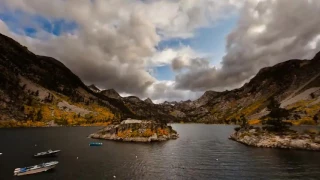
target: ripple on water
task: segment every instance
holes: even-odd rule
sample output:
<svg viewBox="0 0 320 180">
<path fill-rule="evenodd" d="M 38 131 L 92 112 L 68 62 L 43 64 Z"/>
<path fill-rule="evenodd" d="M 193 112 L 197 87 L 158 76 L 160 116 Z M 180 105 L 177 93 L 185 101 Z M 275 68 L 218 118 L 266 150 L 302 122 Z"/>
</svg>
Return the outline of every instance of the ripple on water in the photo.
<svg viewBox="0 0 320 180">
<path fill-rule="evenodd" d="M 193 179 L 304 179 L 320 179 L 320 153 L 314 152 L 267 149 L 251 148 L 227 139 L 233 131 L 234 126 L 190 124 L 174 124 L 173 128 L 177 130 L 180 135 L 179 139 L 165 142 L 146 144 L 103 141 L 103 147 L 89 147 L 88 143 L 94 140 L 85 137 L 99 128 L 46 128 L 24 129 L 0 129 L 0 142 L 7 146 L 1 146 L 0 150 L 3 154 L 0 158 L 0 179 L 12 179 L 12 172 L 13 168 L 36 164 L 42 160 L 30 158 L 33 153 L 51 148 L 63 150 L 56 159 L 60 162 L 55 171 L 22 178 L 26 179 L 113 179 L 113 175 L 118 179 L 154 180 L 159 179 L 180 179 L 184 180 Z"/>
</svg>

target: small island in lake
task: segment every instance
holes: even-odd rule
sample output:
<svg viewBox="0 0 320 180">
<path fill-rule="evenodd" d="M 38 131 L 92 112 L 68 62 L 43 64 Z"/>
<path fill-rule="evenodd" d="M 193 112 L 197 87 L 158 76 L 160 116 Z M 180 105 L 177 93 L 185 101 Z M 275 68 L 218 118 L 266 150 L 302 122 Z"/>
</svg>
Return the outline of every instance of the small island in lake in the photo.
<svg viewBox="0 0 320 180">
<path fill-rule="evenodd" d="M 243 116 L 241 116 L 241 123 L 240 127 L 235 128 L 235 132 L 230 136 L 230 139 L 241 143 L 250 146 L 268 148 L 298 149 L 301 150 L 309 150 L 320 151 L 320 133 L 317 128 L 311 129 L 307 129 L 302 132 L 297 132 L 289 127 L 293 124 L 287 120 L 289 115 L 290 115 L 290 111 L 286 109 L 280 107 L 280 105 L 277 101 L 272 98 L 268 108 L 270 112 L 263 121 L 263 127 L 257 127 L 249 126 L 247 119 Z"/>
<path fill-rule="evenodd" d="M 270 132 L 266 130 L 263 130 L 259 128 L 255 128 L 251 129 L 241 129 L 232 134 L 229 139 L 231 139 L 249 146 L 259 147 L 266 148 L 275 148 L 292 149 L 309 150 L 320 151 L 320 135 L 312 131 L 303 133 L 291 132 L 290 131 L 284 132 Z"/>
<path fill-rule="evenodd" d="M 109 125 L 97 132 L 89 135 L 90 138 L 101 139 L 120 141 L 133 142 L 144 142 L 165 141 L 171 139 L 177 139 L 178 135 L 176 131 L 172 129 L 172 127 L 165 124 L 161 123 L 151 120 L 140 120 L 128 119 L 123 121 L 119 124 L 113 124 Z"/>
</svg>

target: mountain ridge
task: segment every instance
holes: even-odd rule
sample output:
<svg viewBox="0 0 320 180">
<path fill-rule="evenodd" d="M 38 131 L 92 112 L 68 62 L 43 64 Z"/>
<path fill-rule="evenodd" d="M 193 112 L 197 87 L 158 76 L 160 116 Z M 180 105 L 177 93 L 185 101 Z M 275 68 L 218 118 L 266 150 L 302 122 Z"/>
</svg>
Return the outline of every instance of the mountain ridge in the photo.
<svg viewBox="0 0 320 180">
<path fill-rule="evenodd" d="M 320 52 L 316 54 L 312 60 L 289 60 L 270 67 L 263 68 L 247 83 L 241 87 L 233 90 L 220 92 L 212 91 L 207 91 L 195 101 L 165 102 L 155 105 L 150 98 L 143 100 L 135 96 L 122 97 L 113 89 L 101 90 L 94 85 L 87 86 L 61 62 L 50 57 L 36 55 L 12 39 L 1 34 L 0 36 L 0 120 L 15 120 L 20 123 L 33 122 L 42 124 L 52 121 L 64 125 L 74 125 L 118 122 L 126 118 L 135 118 L 165 122 L 177 122 L 220 123 L 236 123 L 241 114 L 252 120 L 261 119 L 267 113 L 266 108 L 271 98 L 275 98 L 293 112 L 293 118 L 311 122 L 312 116 L 316 116 L 320 108 Z"/>
</svg>

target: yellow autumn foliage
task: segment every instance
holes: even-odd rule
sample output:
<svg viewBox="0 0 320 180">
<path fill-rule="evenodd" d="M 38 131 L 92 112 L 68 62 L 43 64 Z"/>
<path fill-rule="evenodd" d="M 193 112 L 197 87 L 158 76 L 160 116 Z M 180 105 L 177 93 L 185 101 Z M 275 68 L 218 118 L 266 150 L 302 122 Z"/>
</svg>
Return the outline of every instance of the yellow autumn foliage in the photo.
<svg viewBox="0 0 320 180">
<path fill-rule="evenodd" d="M 164 135 L 168 135 L 169 133 L 168 129 L 157 128 L 157 135 L 161 135 L 160 136 Z"/>
<path fill-rule="evenodd" d="M 45 105 L 46 106 L 42 106 L 41 108 L 42 116 L 43 117 L 42 120 L 45 121 L 49 121 L 53 120 L 52 112 L 49 108 L 49 107 Z"/>
<path fill-rule="evenodd" d="M 117 132 L 117 136 L 123 138 L 127 137 L 131 137 L 131 131 L 132 133 L 131 129 L 127 129 L 129 130 L 119 131 Z"/>
<path fill-rule="evenodd" d="M 155 133 L 150 129 L 146 129 L 142 134 L 143 137 L 149 137 L 153 135 Z"/>
<path fill-rule="evenodd" d="M 31 124 L 36 122 L 34 121 L 41 122 L 48 122 L 54 120 L 56 124 L 70 126 L 78 125 L 85 126 L 89 125 L 96 126 L 105 126 L 110 124 L 112 120 L 120 118 L 119 116 L 114 114 L 106 107 L 99 106 L 97 103 L 90 103 L 88 106 L 84 103 L 76 103 L 72 102 L 70 98 L 66 96 L 57 93 L 53 95 L 55 96 L 53 103 L 40 103 L 32 106 L 24 105 L 24 113 L 28 119 L 32 120 Z M 58 107 L 58 103 L 62 101 L 62 100 L 66 101 L 71 105 L 75 105 L 75 106 L 89 110 L 91 113 L 85 115 L 63 110 Z M 27 124 L 28 127 L 32 125 Z M 11 126 L 10 122 L 8 126 Z M 19 125 L 13 125 L 18 126 Z"/>
<path fill-rule="evenodd" d="M 257 119 L 253 119 L 255 120 L 248 120 L 248 124 L 250 125 L 254 125 L 261 124 L 261 120 Z"/>
<path fill-rule="evenodd" d="M 14 120 L 11 120 L 7 121 L 0 121 L 0 128 L 8 128 L 25 127 L 43 127 L 47 125 L 43 122 L 35 122 L 30 120 L 26 121 L 18 121 Z"/>
<path fill-rule="evenodd" d="M 293 124 L 296 125 L 316 125 L 316 123 L 313 119 L 306 117 L 307 118 L 303 118 L 299 120 L 293 121 Z"/>
<path fill-rule="evenodd" d="M 264 97 L 263 99 L 261 99 L 255 102 L 249 106 L 245 108 L 245 109 L 241 111 L 241 114 L 244 114 L 245 116 L 253 114 L 266 100 Z"/>
</svg>

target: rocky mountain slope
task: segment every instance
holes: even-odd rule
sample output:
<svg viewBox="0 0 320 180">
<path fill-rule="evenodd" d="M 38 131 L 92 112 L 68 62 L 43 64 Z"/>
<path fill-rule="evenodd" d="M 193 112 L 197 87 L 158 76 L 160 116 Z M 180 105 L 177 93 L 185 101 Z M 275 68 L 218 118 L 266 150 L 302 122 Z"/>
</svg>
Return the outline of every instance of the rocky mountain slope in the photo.
<svg viewBox="0 0 320 180">
<path fill-rule="evenodd" d="M 102 91 L 101 90 L 93 84 L 91 85 L 89 85 L 88 88 L 94 92 L 98 93 Z"/>
<path fill-rule="evenodd" d="M 148 118 L 156 120 L 164 114 L 153 108 L 148 115 L 141 113 L 132 111 L 132 109 L 136 110 L 135 106 L 129 104 L 132 102 L 131 98 L 126 98 L 125 101 L 119 99 L 119 94 L 114 91 L 112 92 L 113 96 L 109 96 L 111 92 L 101 91 L 92 85 L 88 88 L 84 83 L 65 66 L 56 59 L 48 57 L 35 55 L 26 48 L 10 38 L 0 34 L 0 126 L 42 126 L 49 122 L 52 122 L 64 125 L 98 124 L 109 123 L 113 121 L 119 121 L 126 118 L 135 118 L 146 119 Z M 145 108 L 142 103 L 141 107 Z"/>
<path fill-rule="evenodd" d="M 312 124 L 314 116 L 320 116 L 320 52 L 311 60 L 291 60 L 278 64 L 274 66 L 261 69 L 258 74 L 241 88 L 230 91 L 218 92 L 208 91 L 201 97 L 197 100 L 193 101 L 188 101 L 176 104 L 171 110 L 172 114 L 185 120 L 185 121 L 211 123 L 228 123 L 235 122 L 241 114 L 252 120 L 261 118 L 269 112 L 265 109 L 269 103 L 272 96 L 281 103 L 281 106 L 291 110 L 292 114 L 291 120 L 300 120 Z"/>
<path fill-rule="evenodd" d="M 9 126 L 28 126 L 34 124 L 43 125 L 48 122 L 52 122 L 64 125 L 101 124 L 108 124 L 115 121 L 120 121 L 127 118 L 134 118 L 146 120 L 154 120 L 164 122 L 179 122 L 224 123 L 235 123 L 239 116 L 243 114 L 248 118 L 254 120 L 260 119 L 269 112 L 265 109 L 272 96 L 281 102 L 282 107 L 290 109 L 292 113 L 291 120 L 310 122 L 316 117 L 320 118 L 320 52 L 311 60 L 290 60 L 271 67 L 264 68 L 249 82 L 242 87 L 234 90 L 221 92 L 208 91 L 196 101 L 166 102 L 155 105 L 149 97 L 144 101 L 134 96 L 122 97 L 113 89 L 101 90 L 94 85 L 87 86 L 63 64 L 53 58 L 35 55 L 26 48 L 10 38 L 0 34 L 0 127 L 9 122 Z"/>
<path fill-rule="evenodd" d="M 106 89 L 108 90 L 103 90 L 98 93 L 102 96 L 103 96 L 107 97 L 116 101 L 118 101 L 124 104 L 135 116 L 140 118 L 141 119 L 155 120 L 165 122 L 174 122 L 178 121 L 178 118 L 170 114 L 170 109 L 167 109 L 165 105 L 159 104 L 154 104 L 150 98 L 145 99 L 144 101 L 139 98 L 135 96 L 122 97 L 113 89 Z"/>
<path fill-rule="evenodd" d="M 108 97 L 115 99 L 121 99 L 121 96 L 113 89 L 110 89 L 106 90 L 100 91 L 100 95 L 101 94 Z"/>
<path fill-rule="evenodd" d="M 291 116 L 289 120 L 298 120 L 303 123 L 308 124 L 313 124 L 315 115 L 320 118 L 320 52 L 311 60 L 289 60 L 271 67 L 261 69 L 258 74 L 247 83 L 240 88 L 230 91 L 221 92 L 209 91 L 205 92 L 200 98 L 194 101 L 170 102 L 166 102 L 159 104 L 153 104 L 149 98 L 144 101 L 135 96 L 123 97 L 118 96 L 131 110 L 139 115 L 146 115 L 150 117 L 154 116 L 156 111 L 158 111 L 159 118 L 163 118 L 169 121 L 182 122 L 219 123 L 236 123 L 242 114 L 251 120 L 256 122 L 269 113 L 266 108 L 272 97 L 281 102 L 281 106 L 291 110 Z"/>
</svg>

